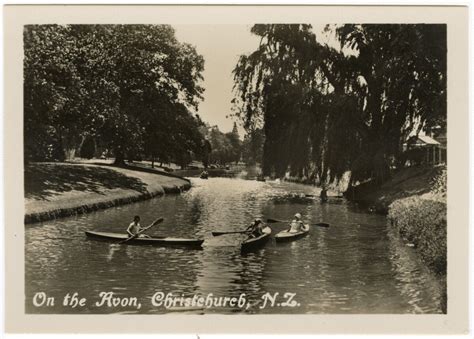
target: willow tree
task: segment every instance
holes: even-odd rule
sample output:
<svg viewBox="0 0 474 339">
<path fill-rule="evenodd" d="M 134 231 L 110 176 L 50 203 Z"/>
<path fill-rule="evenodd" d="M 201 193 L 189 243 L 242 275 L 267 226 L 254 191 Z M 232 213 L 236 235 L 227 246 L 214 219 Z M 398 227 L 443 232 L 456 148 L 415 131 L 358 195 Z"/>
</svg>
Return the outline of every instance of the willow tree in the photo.
<svg viewBox="0 0 474 339">
<path fill-rule="evenodd" d="M 396 164 L 401 155 L 402 145 L 406 140 L 409 133 L 439 125 L 446 126 L 446 25 L 400 25 L 345 25 L 337 28 L 336 32 L 342 46 L 349 46 L 357 51 L 356 66 L 357 76 L 365 81 L 361 95 L 365 103 L 360 113 L 363 146 L 358 161 L 352 169 L 355 179 L 373 177 L 384 179 L 390 165 Z"/>
<path fill-rule="evenodd" d="M 352 180 L 383 179 L 389 167 L 400 153 L 402 143 L 407 133 L 416 126 L 438 123 L 445 112 L 445 37 L 445 26 L 425 25 L 348 25 L 326 28 L 336 33 L 342 48 L 338 50 L 319 43 L 310 25 L 254 25 L 251 31 L 262 38 L 258 49 L 249 55 L 241 56 L 234 72 L 236 97 L 234 101 L 236 107 L 235 114 L 249 131 L 262 126 L 265 133 L 263 161 L 263 173 L 281 175 L 288 171 L 295 175 L 317 177 L 321 180 L 338 180 L 345 172 L 350 171 Z M 429 105 L 430 99 L 438 105 Z"/>
</svg>

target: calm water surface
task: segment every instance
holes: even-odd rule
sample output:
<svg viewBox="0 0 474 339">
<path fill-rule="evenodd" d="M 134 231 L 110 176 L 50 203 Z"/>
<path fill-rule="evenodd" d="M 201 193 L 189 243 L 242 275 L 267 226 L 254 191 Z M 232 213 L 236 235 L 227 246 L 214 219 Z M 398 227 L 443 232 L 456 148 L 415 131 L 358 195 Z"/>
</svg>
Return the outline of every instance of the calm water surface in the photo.
<svg viewBox="0 0 474 339">
<path fill-rule="evenodd" d="M 261 182 L 227 178 L 212 178 L 208 180 L 192 179 L 193 189 L 180 195 L 170 195 L 143 202 L 109 209 L 79 216 L 26 226 L 26 313 L 166 313 L 170 310 L 151 305 L 151 296 L 156 292 L 173 293 L 178 296 L 208 295 L 236 297 L 244 293 L 251 306 L 244 310 L 234 307 L 224 307 L 193 311 L 200 313 L 386 313 L 440 313 L 441 286 L 435 278 L 420 262 L 413 250 L 401 241 L 384 216 L 369 214 L 344 200 L 335 198 L 324 204 L 310 198 L 294 198 L 296 194 L 319 194 L 315 188 L 296 184 L 273 182 Z M 239 248 L 243 235 L 228 235 L 212 238 L 212 230 L 241 230 L 256 216 L 279 219 L 289 218 L 299 211 L 309 223 L 323 221 L 331 224 L 330 228 L 312 227 L 309 236 L 291 243 L 277 245 L 272 238 L 264 248 L 256 252 L 242 255 Z M 143 227 L 162 215 L 166 221 L 151 229 L 149 235 L 205 238 L 202 250 L 120 245 L 87 240 L 83 231 L 90 230 L 123 232 L 135 214 L 141 215 Z M 123 297 L 137 297 L 142 307 L 95 307 L 100 292 L 110 292 Z M 301 304 L 297 307 L 261 307 L 263 303 L 261 296 L 267 293 L 296 293 L 295 300 Z M 64 295 L 74 292 L 87 299 L 86 307 L 71 309 L 61 305 Z M 53 307 L 33 307 L 32 299 L 36 292 L 44 292 L 56 299 Z M 274 234 L 288 226 L 282 224 L 271 224 Z"/>
</svg>

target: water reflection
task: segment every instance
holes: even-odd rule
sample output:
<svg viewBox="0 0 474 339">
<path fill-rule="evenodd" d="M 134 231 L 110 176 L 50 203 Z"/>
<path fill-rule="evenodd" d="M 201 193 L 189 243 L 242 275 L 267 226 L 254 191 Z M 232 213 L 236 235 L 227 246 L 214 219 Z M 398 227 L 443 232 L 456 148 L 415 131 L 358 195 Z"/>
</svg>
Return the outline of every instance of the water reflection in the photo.
<svg viewBox="0 0 474 339">
<path fill-rule="evenodd" d="M 237 312 L 260 313 L 440 313 L 439 302 L 442 289 L 437 281 L 418 260 L 412 249 L 407 247 L 387 225 L 385 217 L 366 213 L 340 199 L 335 203 L 322 204 L 311 197 L 319 194 L 315 188 L 301 185 L 277 182 L 262 182 L 225 178 L 210 178 L 209 180 L 193 179 L 193 189 L 180 195 L 171 195 L 135 204 L 110 209 L 76 217 L 26 226 L 26 295 L 25 306 L 28 313 L 169 313 L 167 309 L 151 306 L 151 298 L 156 291 L 186 296 L 193 294 L 236 297 L 245 292 L 251 306 L 244 310 L 232 307 L 190 310 L 191 313 L 230 313 Z M 308 236 L 292 243 L 277 244 L 271 240 L 262 250 L 242 255 L 239 246 L 244 236 L 237 234 L 212 237 L 211 230 L 242 230 L 255 216 L 285 220 L 292 217 L 296 212 L 302 213 L 308 222 L 330 222 L 331 228 L 312 226 Z M 145 225 L 162 215 L 166 221 L 151 229 L 150 235 L 206 238 L 202 251 L 191 251 L 186 249 L 120 245 L 86 240 L 83 232 L 90 229 L 123 233 L 131 218 L 138 213 Z M 96 300 L 101 291 L 111 291 L 117 296 L 142 298 L 141 309 L 115 307 L 99 308 L 92 302 L 81 310 L 64 308 L 60 303 L 51 308 L 34 308 L 31 302 L 32 296 L 40 290 L 60 299 L 68 292 L 76 292 L 92 301 Z M 295 299 L 302 305 L 293 308 L 271 307 L 260 309 L 263 294 L 289 292 L 296 293 Z M 285 229 L 287 224 L 271 224 L 274 233 Z M 293 201 L 287 197 L 304 197 L 304 203 Z"/>
</svg>

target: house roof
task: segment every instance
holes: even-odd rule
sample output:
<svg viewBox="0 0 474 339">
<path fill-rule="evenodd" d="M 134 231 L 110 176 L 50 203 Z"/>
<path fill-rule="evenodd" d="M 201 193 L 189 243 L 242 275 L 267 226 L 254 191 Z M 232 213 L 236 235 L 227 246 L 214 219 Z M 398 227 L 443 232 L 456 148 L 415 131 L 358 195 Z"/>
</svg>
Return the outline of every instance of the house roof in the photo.
<svg viewBox="0 0 474 339">
<path fill-rule="evenodd" d="M 426 135 L 418 135 L 418 139 L 424 143 L 426 144 L 435 145 L 440 145 L 440 143 L 434 139 Z"/>
<path fill-rule="evenodd" d="M 430 137 L 426 135 L 418 135 L 417 137 L 413 136 L 412 136 L 403 144 L 405 145 L 412 144 L 410 145 L 417 146 L 435 145 L 438 146 L 443 147 L 442 143 L 439 142 L 431 137 Z"/>
</svg>

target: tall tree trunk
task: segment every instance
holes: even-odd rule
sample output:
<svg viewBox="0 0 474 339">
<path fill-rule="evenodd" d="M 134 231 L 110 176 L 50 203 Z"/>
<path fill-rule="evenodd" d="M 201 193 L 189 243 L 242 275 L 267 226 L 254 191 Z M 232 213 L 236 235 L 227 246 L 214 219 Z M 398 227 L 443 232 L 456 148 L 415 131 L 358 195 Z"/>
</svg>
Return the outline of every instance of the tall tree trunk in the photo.
<svg viewBox="0 0 474 339">
<path fill-rule="evenodd" d="M 116 149 L 115 154 L 115 159 L 114 164 L 120 166 L 124 166 L 125 164 L 123 151 L 120 149 Z"/>
<path fill-rule="evenodd" d="M 73 160 L 75 156 L 76 150 L 76 138 L 74 134 L 70 130 L 66 130 L 65 134 L 60 132 L 60 137 L 61 147 L 64 155 L 64 159 L 62 160 Z"/>
</svg>

